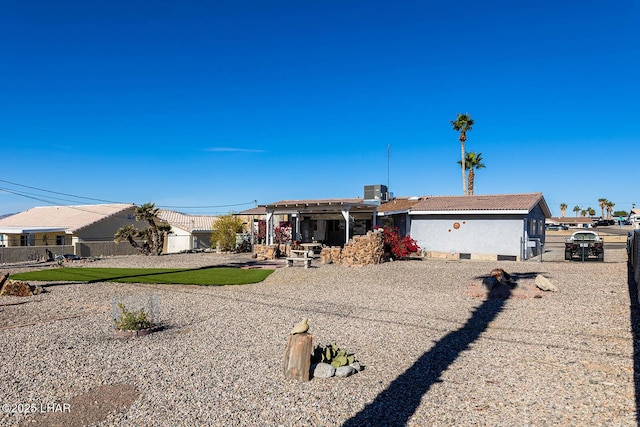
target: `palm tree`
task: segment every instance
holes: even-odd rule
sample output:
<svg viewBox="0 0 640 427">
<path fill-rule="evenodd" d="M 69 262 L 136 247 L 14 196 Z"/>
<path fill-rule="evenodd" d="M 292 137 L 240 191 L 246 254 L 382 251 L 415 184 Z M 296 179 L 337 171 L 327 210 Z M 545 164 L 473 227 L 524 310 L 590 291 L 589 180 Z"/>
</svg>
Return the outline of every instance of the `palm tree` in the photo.
<svg viewBox="0 0 640 427">
<path fill-rule="evenodd" d="M 602 210 L 602 214 L 601 219 L 605 219 L 605 207 L 608 201 L 606 198 L 598 198 L 599 206 L 600 206 Z"/>
<path fill-rule="evenodd" d="M 615 205 L 616 204 L 610 201 L 607 201 L 606 206 L 607 215 L 607 219 L 611 219 L 612 212 Z"/>
<path fill-rule="evenodd" d="M 474 188 L 475 172 L 474 170 L 483 168 L 487 167 L 482 163 L 482 153 L 468 152 L 465 156 L 465 168 L 468 169 L 468 186 L 467 195 L 474 195 Z M 461 160 L 456 163 L 461 164 Z"/>
<path fill-rule="evenodd" d="M 593 208 L 589 207 L 587 209 L 587 214 L 591 217 L 593 217 L 596 213 L 596 212 Z"/>
<path fill-rule="evenodd" d="M 568 207 L 569 206 L 565 203 L 561 203 L 560 206 L 561 216 L 564 217 L 565 217 L 566 211 Z"/>
<path fill-rule="evenodd" d="M 460 132 L 459 139 L 461 146 L 461 161 L 460 163 L 462 167 L 462 180 L 463 194 L 467 195 L 467 191 L 465 179 L 466 179 L 466 174 L 465 167 L 466 169 L 465 158 L 465 149 L 466 133 L 471 130 L 474 123 L 474 121 L 468 113 L 464 114 L 457 113 L 457 120 L 449 122 L 453 125 L 453 130 Z"/>
<path fill-rule="evenodd" d="M 577 205 L 575 207 L 574 205 L 573 212 L 575 212 L 576 216 L 576 218 L 578 217 L 578 213 L 581 211 L 581 207 Z"/>
</svg>

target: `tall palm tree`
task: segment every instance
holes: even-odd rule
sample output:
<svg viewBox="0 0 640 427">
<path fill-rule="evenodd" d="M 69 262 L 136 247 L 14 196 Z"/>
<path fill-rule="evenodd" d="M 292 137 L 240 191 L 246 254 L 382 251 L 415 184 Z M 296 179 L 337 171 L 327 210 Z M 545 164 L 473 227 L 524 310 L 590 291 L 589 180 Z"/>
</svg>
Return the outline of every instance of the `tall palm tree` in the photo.
<svg viewBox="0 0 640 427">
<path fill-rule="evenodd" d="M 569 206 L 565 203 L 561 203 L 560 206 L 561 216 L 564 217 L 565 217 L 566 211 L 568 207 Z"/>
<path fill-rule="evenodd" d="M 605 207 L 608 201 L 606 198 L 599 198 L 598 201 L 600 208 L 601 206 L 602 214 L 601 219 L 605 219 Z"/>
<path fill-rule="evenodd" d="M 606 205 L 605 205 L 607 213 L 607 219 L 611 219 L 612 215 L 613 208 L 615 205 L 616 204 L 610 201 L 607 201 Z"/>
<path fill-rule="evenodd" d="M 468 169 L 467 190 L 467 195 L 474 195 L 474 190 L 475 170 L 487 167 L 482 163 L 482 153 L 476 154 L 474 151 L 466 153 L 465 158 L 465 169 Z M 459 161 L 456 163 L 460 164 L 463 162 Z"/>
<path fill-rule="evenodd" d="M 465 181 L 466 177 L 465 150 L 466 133 L 471 130 L 474 123 L 474 121 L 468 113 L 463 114 L 457 113 L 457 119 L 450 122 L 453 126 L 453 130 L 460 132 L 459 136 L 459 140 L 461 144 L 461 161 L 460 163 L 462 167 L 462 180 L 463 194 L 467 196 L 467 189 Z"/>
<path fill-rule="evenodd" d="M 591 208 L 593 207 L 588 207 L 587 210 L 587 214 L 591 217 L 593 217 L 596 213 L 595 209 Z"/>
<path fill-rule="evenodd" d="M 578 217 L 578 213 L 581 211 L 581 207 L 577 205 L 575 207 L 574 205 L 573 212 L 575 212 L 576 216 L 576 218 Z"/>
</svg>

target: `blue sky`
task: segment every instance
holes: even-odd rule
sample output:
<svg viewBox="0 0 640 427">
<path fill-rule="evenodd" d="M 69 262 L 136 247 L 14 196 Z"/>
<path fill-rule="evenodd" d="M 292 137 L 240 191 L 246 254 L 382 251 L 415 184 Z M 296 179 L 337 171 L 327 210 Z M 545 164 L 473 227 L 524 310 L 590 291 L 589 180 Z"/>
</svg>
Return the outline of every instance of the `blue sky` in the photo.
<svg viewBox="0 0 640 427">
<path fill-rule="evenodd" d="M 469 113 L 476 122 L 467 139 L 466 150 L 481 152 L 486 167 L 476 174 L 476 194 L 542 192 L 554 215 L 559 215 L 559 203 L 599 209 L 597 199 L 604 196 L 626 211 L 640 201 L 636 181 L 640 144 L 638 125 L 640 90 L 640 0 L 609 2 L 582 0 L 526 2 L 502 1 L 208 1 L 59 1 L 3 0 L 0 4 L 0 214 L 51 204 L 80 204 L 107 201 L 142 203 L 150 201 L 185 213 L 216 214 L 286 199 L 362 197 L 364 185 L 388 183 L 395 196 L 462 194 L 459 139 L 449 123 L 459 113 Z"/>
</svg>

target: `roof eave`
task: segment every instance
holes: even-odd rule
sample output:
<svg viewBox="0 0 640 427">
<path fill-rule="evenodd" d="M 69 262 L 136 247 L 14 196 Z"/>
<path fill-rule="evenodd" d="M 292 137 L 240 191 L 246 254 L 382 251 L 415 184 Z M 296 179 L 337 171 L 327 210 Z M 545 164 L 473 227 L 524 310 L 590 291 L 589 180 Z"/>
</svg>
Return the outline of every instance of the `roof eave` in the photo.
<svg viewBox="0 0 640 427">
<path fill-rule="evenodd" d="M 440 210 L 418 211 L 409 211 L 410 215 L 454 215 L 470 214 L 475 215 L 480 214 L 497 215 L 501 214 L 520 215 L 526 215 L 531 211 L 524 209 L 520 209 L 518 210 Z"/>
</svg>

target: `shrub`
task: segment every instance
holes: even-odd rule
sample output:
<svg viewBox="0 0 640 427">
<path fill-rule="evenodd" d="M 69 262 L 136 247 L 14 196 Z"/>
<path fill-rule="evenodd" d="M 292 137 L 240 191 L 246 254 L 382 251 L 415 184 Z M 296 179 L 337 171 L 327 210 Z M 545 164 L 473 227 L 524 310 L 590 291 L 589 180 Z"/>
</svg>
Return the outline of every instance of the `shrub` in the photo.
<svg viewBox="0 0 640 427">
<path fill-rule="evenodd" d="M 137 310 L 129 310 L 122 302 L 116 305 L 121 310 L 121 315 L 114 319 L 114 324 L 117 329 L 125 331 L 137 331 L 150 328 L 155 325 L 149 319 L 149 315 L 144 308 Z"/>
<path fill-rule="evenodd" d="M 274 242 L 280 244 L 285 244 L 291 240 L 292 234 L 292 230 L 291 226 L 283 225 L 274 228 Z"/>
<path fill-rule="evenodd" d="M 217 218 L 213 225 L 213 229 L 210 241 L 212 247 L 219 245 L 222 250 L 227 251 L 231 251 L 235 249 L 236 245 L 236 233 L 242 232 L 243 228 L 243 223 L 241 219 L 231 214 L 228 214 Z"/>
<path fill-rule="evenodd" d="M 399 259 L 408 257 L 411 253 L 417 253 L 420 249 L 415 240 L 408 235 L 400 237 L 397 227 L 392 229 L 385 227 L 383 229 L 383 236 L 385 247 L 385 253 L 388 258 Z"/>
</svg>

